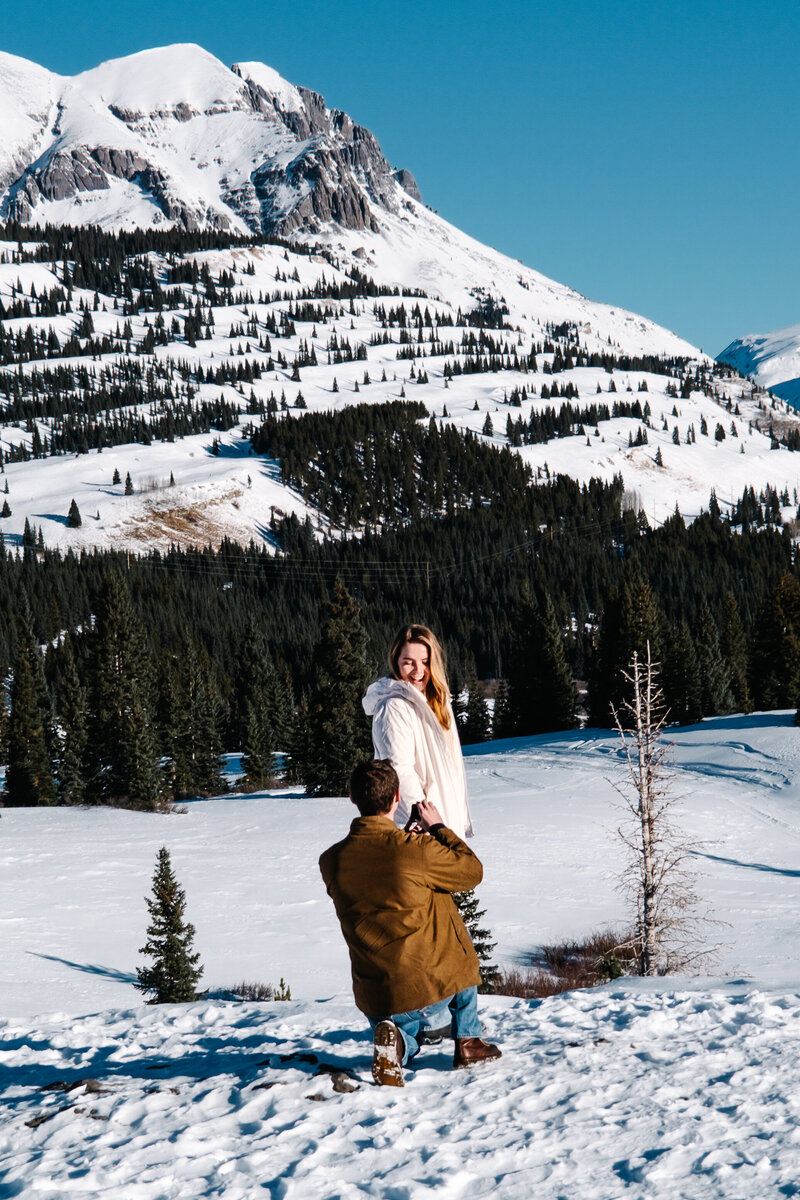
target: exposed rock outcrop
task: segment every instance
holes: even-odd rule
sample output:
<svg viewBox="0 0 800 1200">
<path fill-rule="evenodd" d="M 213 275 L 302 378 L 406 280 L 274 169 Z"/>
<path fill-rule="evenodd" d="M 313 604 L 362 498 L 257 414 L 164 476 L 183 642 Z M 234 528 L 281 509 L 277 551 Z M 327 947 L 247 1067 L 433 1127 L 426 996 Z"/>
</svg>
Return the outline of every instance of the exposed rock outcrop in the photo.
<svg viewBox="0 0 800 1200">
<path fill-rule="evenodd" d="M 394 172 L 394 178 L 399 185 L 414 199 L 422 204 L 422 198 L 414 175 L 408 169 L 402 168 Z"/>
<path fill-rule="evenodd" d="M 42 127 L 40 140 L 31 142 L 31 161 L 19 164 L 19 172 L 0 189 L 0 215 L 27 221 L 47 219 L 46 202 L 78 200 L 119 186 L 117 180 L 132 185 L 160 209 L 161 218 L 147 205 L 136 205 L 130 189 L 119 195 L 120 219 L 133 218 L 173 223 L 186 229 L 244 227 L 268 233 L 313 232 L 333 222 L 349 229 L 378 231 L 380 212 L 421 197 L 411 173 L 392 169 L 373 134 L 339 110 L 328 110 L 319 93 L 290 85 L 259 63 L 234 68 L 225 81 L 225 69 L 207 55 L 214 83 L 198 92 L 195 54 L 182 100 L 179 74 L 168 89 L 125 88 L 125 76 L 104 69 L 108 100 L 90 95 L 85 77 L 79 91 L 61 80 L 56 124 Z M 74 220 L 92 220 L 93 205 L 86 199 L 75 208 Z M 175 54 L 176 72 L 187 62 L 185 54 Z M 137 69 L 135 55 L 119 71 Z M 100 208 L 106 223 L 110 204 Z M 190 139 L 181 129 L 192 123 Z"/>
</svg>

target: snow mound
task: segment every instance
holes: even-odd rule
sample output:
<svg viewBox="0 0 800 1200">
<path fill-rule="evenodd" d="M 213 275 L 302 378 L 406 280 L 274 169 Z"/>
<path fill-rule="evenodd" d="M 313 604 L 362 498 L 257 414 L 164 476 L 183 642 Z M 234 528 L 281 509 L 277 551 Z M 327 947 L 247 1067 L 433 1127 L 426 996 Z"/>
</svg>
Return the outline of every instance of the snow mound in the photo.
<svg viewBox="0 0 800 1200">
<path fill-rule="evenodd" d="M 233 1200 L 264 1194 L 291 1200 L 368 1197 L 418 1200 L 428 1196 L 604 1200 L 624 1194 L 663 1199 L 794 1195 L 800 1170 L 800 1144 L 796 1135 L 800 1064 L 800 1000 L 797 996 L 732 988 L 718 991 L 652 993 L 622 988 L 568 994 L 545 1002 L 483 999 L 481 1008 L 487 1036 L 502 1045 L 503 1059 L 477 1070 L 452 1072 L 450 1043 L 423 1050 L 403 1089 L 379 1089 L 370 1078 L 371 1046 L 363 1019 L 347 1002 L 169 1005 L 0 1025 L 7 1111 L 0 1139 L 5 1168 L 2 1195 L 89 1198 L 100 1193 L 165 1200 L 218 1196 Z"/>
<path fill-rule="evenodd" d="M 242 81 L 213 55 L 196 44 L 176 44 L 151 49 L 106 62 L 75 77 L 75 83 L 88 94 L 99 96 L 109 105 L 135 113 L 149 113 L 168 110 L 184 104 L 202 112 L 219 104 L 233 104 L 241 99 Z"/>
</svg>

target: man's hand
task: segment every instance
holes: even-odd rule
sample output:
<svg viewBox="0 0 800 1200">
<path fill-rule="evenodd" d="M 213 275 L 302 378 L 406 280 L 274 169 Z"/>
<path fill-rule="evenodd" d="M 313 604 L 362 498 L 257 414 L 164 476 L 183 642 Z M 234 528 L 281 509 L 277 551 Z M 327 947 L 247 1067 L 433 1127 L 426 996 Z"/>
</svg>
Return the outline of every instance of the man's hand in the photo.
<svg viewBox="0 0 800 1200">
<path fill-rule="evenodd" d="M 444 824 L 443 818 L 434 804 L 426 800 L 418 802 L 419 824 L 423 832 L 427 832 L 431 826 Z"/>
</svg>

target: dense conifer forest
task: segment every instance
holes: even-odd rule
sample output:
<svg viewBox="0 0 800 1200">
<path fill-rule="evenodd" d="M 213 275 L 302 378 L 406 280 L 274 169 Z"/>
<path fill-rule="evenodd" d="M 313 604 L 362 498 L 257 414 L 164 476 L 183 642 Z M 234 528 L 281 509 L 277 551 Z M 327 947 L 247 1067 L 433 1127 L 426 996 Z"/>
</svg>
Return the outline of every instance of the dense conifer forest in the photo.
<svg viewBox="0 0 800 1200">
<path fill-rule="evenodd" d="M 2 629 L 0 652 L 11 673 L 10 708 L 3 739 L 10 763 L 9 801 L 48 803 L 55 799 L 156 805 L 168 787 L 175 796 L 221 787 L 219 754 L 226 748 L 243 749 L 252 783 L 265 781 L 272 750 L 290 752 L 293 773 L 315 787 L 325 772 L 304 762 L 302 731 L 314 711 L 322 712 L 320 655 L 335 621 L 340 641 L 361 646 L 357 684 L 378 671 L 394 628 L 410 616 L 438 628 L 446 645 L 455 689 L 491 676 L 508 681 L 498 705 L 496 734 L 522 733 L 574 726 L 581 703 L 593 722 L 609 722 L 609 702 L 619 699 L 619 669 L 647 639 L 664 666 L 667 697 L 678 721 L 741 708 L 796 704 L 800 663 L 800 591 L 796 550 L 787 530 L 770 525 L 770 505 L 749 496 L 749 528 L 735 529 L 714 509 L 687 526 L 679 514 L 655 531 L 634 510 L 621 511 L 622 484 L 580 486 L 565 477 L 534 483 L 518 461 L 509 472 L 508 453 L 464 439 L 449 445 L 433 427 L 413 423 L 414 410 L 388 414 L 350 409 L 343 414 L 294 420 L 282 432 L 307 451 L 317 438 L 336 446 L 345 426 L 361 449 L 384 417 L 413 432 L 415 469 L 408 497 L 426 494 L 431 453 L 454 456 L 456 486 L 409 521 L 402 493 L 382 515 L 380 530 L 366 526 L 359 535 L 317 538 L 309 524 L 285 518 L 272 531 L 282 552 L 252 545 L 135 557 L 118 553 L 66 554 L 32 548 L 0 558 L 0 605 L 14 617 Z M 311 457 L 322 506 L 359 518 L 372 476 L 361 473 L 351 495 L 335 459 Z M 257 438 L 281 436 L 281 421 L 266 422 Z M 588 692 L 577 702 L 574 680 L 588 681 Z M 168 760 L 167 781 L 156 763 Z"/>
<path fill-rule="evenodd" d="M 648 640 L 661 664 L 672 719 L 687 722 L 712 713 L 797 703 L 800 663 L 800 573 L 792 528 L 785 522 L 789 490 L 747 488 L 723 515 L 713 493 L 701 518 L 686 523 L 679 512 L 655 528 L 618 478 L 584 483 L 528 464 L 512 449 L 564 439 L 601 440 L 610 424 L 629 421 L 629 446 L 646 446 L 656 431 L 647 376 L 670 397 L 657 432 L 681 446 L 738 436 L 748 425 L 725 389 L 730 370 L 666 356 L 589 351 L 572 323 L 545 325 L 541 339 L 524 342 L 495 298 L 476 292 L 473 307 L 453 309 L 415 289 L 386 288 L 357 266 L 340 271 L 328 249 L 218 234 L 5 228 L 4 262 L 49 264 L 59 282 L 46 292 L 15 285 L 0 303 L 0 425 L 17 433 L 0 450 L 1 465 L 214 432 L 210 453 L 219 453 L 219 435 L 239 425 L 246 453 L 275 460 L 281 478 L 316 514 L 314 521 L 265 510 L 258 544 L 130 552 L 50 550 L 34 524 L 0 553 L 0 668 L 7 702 L 0 710 L 0 760 L 7 762 L 6 803 L 126 803 L 157 808 L 166 798 L 221 788 L 221 752 L 241 751 L 245 786 L 264 786 L 281 751 L 285 776 L 316 790 L 344 787 L 346 761 L 369 744 L 356 703 L 331 763 L 317 761 L 309 730 L 334 747 L 325 715 L 338 652 L 346 642 L 354 690 L 384 669 L 385 649 L 400 623 L 424 621 L 442 635 L 455 693 L 465 695 L 462 725 L 465 740 L 569 728 L 582 719 L 605 725 L 619 696 L 619 668 Z M 321 363 L 349 369 L 354 392 L 371 388 L 370 354 L 386 347 L 404 373 L 390 402 L 350 400 L 333 411 L 304 411 L 303 374 Z M 472 433 L 448 422 L 447 397 L 458 376 L 512 371 L 515 381 Z M 273 289 L 254 288 L 253 264 L 212 269 L 197 251 L 280 247 Z M 767 431 L 774 446 L 800 447 L 798 428 L 779 424 L 770 400 L 754 394 L 750 425 Z M 688 424 L 677 405 L 698 394 L 712 399 L 721 420 Z M 405 393 L 436 371 L 442 392 L 441 414 Z M 563 374 L 580 368 L 597 371 L 591 397 Z M 313 257 L 325 270 L 301 284 L 296 263 Z M 369 309 L 371 340 L 349 333 Z M 74 499 L 64 520 L 77 530 L 85 521 Z M 493 725 L 484 701 L 487 684 L 496 689 Z M 212 340 L 215 352 L 200 356 L 193 351 Z M 12 512 L 6 476 L 3 518 Z"/>
</svg>

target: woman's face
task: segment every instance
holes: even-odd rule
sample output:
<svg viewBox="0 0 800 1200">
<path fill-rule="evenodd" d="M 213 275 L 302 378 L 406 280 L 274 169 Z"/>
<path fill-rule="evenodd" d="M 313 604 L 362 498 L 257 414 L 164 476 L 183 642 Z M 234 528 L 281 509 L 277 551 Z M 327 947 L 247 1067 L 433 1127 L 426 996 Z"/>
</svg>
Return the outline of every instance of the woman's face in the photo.
<svg viewBox="0 0 800 1200">
<path fill-rule="evenodd" d="M 398 669 L 400 678 L 424 693 L 430 678 L 430 650 L 425 644 L 416 642 L 405 643 L 398 657 Z"/>
</svg>

